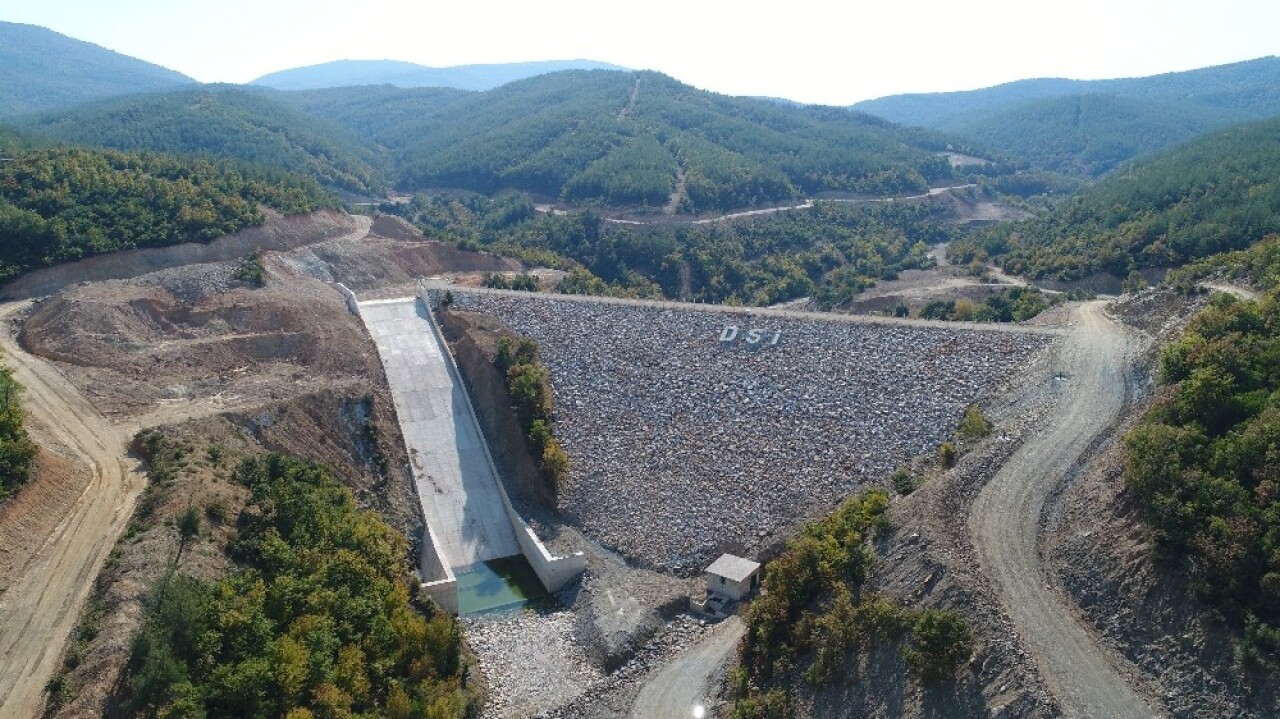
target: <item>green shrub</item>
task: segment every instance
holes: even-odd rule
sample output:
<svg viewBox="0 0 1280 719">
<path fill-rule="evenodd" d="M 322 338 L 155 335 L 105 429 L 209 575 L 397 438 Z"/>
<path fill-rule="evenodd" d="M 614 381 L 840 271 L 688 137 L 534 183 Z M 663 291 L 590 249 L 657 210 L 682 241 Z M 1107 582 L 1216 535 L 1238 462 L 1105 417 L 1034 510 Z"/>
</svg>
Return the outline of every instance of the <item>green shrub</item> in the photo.
<svg viewBox="0 0 1280 719">
<path fill-rule="evenodd" d="M 907 661 L 925 682 L 935 682 L 950 678 L 969 658 L 972 652 L 972 634 L 965 620 L 954 612 L 939 610 L 924 610 L 919 614 L 912 628 L 912 646 L 904 653 Z"/>
<path fill-rule="evenodd" d="M 29 480 L 37 450 L 36 446 L 30 439 L 25 426 L 25 415 L 19 399 L 21 388 L 8 368 L 0 368 L 0 500 L 1 502 Z"/>
<path fill-rule="evenodd" d="M 774 689 L 768 692 L 739 700 L 734 706 L 730 715 L 731 719 L 788 719 L 794 716 L 791 703 L 783 691 Z"/>
<path fill-rule="evenodd" d="M 126 681 L 125 714 L 145 717 L 234 716 L 257 717 L 358 715 L 462 717 L 475 710 L 474 698 L 462 688 L 461 632 L 455 620 L 440 611 L 428 615 L 414 608 L 404 579 L 408 564 L 407 542 L 373 513 L 358 511 L 350 493 L 322 468 L 274 454 L 243 461 L 235 476 L 252 494 L 230 552 L 240 568 L 230 576 L 211 584 L 178 574 L 165 578 L 153 589 L 146 604 L 144 623 L 132 648 Z"/>
<path fill-rule="evenodd" d="M 949 442 L 945 442 L 939 447 L 938 454 L 939 460 L 942 466 L 948 469 L 954 466 L 956 459 L 956 451 L 954 445 Z"/>
<path fill-rule="evenodd" d="M 256 287 L 262 287 L 265 282 L 265 268 L 262 261 L 263 256 L 261 250 L 256 250 L 243 258 L 241 262 L 233 272 L 233 277 Z"/>
<path fill-rule="evenodd" d="M 904 496 L 911 494 L 916 487 L 916 479 L 910 470 L 906 468 L 899 468 L 891 475 L 890 480 L 892 486 L 897 493 Z"/>
<path fill-rule="evenodd" d="M 530 452 L 539 464 L 546 485 L 554 494 L 568 474 L 569 459 L 554 437 L 552 422 L 553 399 L 548 371 L 541 361 L 538 346 L 532 339 L 503 337 L 499 340 L 494 366 L 505 376 L 508 395 L 516 415 L 525 433 Z"/>
<path fill-rule="evenodd" d="M 1276 610 L 1280 603 L 1280 476 L 1276 468 L 1280 450 L 1280 323 L 1276 319 L 1280 305 L 1274 290 L 1258 301 L 1244 302 L 1225 294 L 1216 296 L 1188 324 L 1183 338 L 1161 351 L 1159 381 L 1169 386 L 1144 417 L 1125 437 L 1125 480 L 1143 507 L 1159 555 L 1186 574 L 1195 593 L 1242 633 L 1241 655 L 1252 663 L 1275 660 L 1280 649 L 1280 625 Z"/>
<path fill-rule="evenodd" d="M 184 544 L 188 542 L 199 534 L 201 524 L 200 511 L 193 505 L 189 505 L 179 516 L 178 523 L 178 529 L 181 540 Z"/>
<path fill-rule="evenodd" d="M 964 442 L 975 442 L 990 435 L 993 429 L 993 425 L 989 418 L 985 415 L 979 406 L 971 403 L 966 409 L 958 427 L 958 436 Z"/>
</svg>

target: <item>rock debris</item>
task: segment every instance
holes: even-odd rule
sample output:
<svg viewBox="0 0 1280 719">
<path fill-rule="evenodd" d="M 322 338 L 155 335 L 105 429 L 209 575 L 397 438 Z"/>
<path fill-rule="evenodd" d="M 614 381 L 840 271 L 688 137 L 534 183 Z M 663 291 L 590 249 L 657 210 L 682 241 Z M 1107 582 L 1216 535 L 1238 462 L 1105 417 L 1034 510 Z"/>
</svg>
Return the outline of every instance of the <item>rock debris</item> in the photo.
<svg viewBox="0 0 1280 719">
<path fill-rule="evenodd" d="M 554 388 L 556 431 L 571 460 L 570 477 L 561 499 L 561 511 L 585 533 L 636 563 L 684 575 L 694 575 L 726 548 L 749 553 L 773 543 L 798 521 L 823 513 L 914 456 L 930 452 L 952 435 L 964 408 L 1005 379 L 1053 338 L 1041 335 L 902 325 L 864 324 L 560 300 L 544 296 L 517 297 L 455 291 L 456 308 L 490 314 L 538 342 Z"/>
</svg>

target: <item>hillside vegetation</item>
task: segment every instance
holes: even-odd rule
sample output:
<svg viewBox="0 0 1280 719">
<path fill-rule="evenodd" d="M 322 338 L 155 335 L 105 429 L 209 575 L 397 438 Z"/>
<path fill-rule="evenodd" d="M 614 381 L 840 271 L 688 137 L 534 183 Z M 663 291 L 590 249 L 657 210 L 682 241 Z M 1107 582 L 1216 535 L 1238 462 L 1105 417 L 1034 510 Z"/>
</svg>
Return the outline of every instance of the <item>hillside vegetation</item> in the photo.
<svg viewBox="0 0 1280 719">
<path fill-rule="evenodd" d="M 572 270 L 557 289 L 569 293 L 623 294 L 707 302 L 764 305 L 810 296 L 826 307 L 841 305 L 878 280 L 894 278 L 903 269 L 931 266 L 928 246 L 960 235 L 948 222 L 950 207 L 946 203 L 929 201 L 861 204 L 821 203 L 811 209 L 703 225 L 631 226 L 604 222 L 590 212 L 551 216 L 536 214 L 529 200 L 513 194 L 495 201 L 480 197 L 451 198 L 418 196 L 407 206 L 384 206 L 385 210 L 403 213 L 431 236 L 520 258 L 532 263 Z"/>
<path fill-rule="evenodd" d="M 1202 134 L 1253 119 L 1250 115 L 1227 108 L 1213 108 L 1197 105 L 1183 106 L 1168 100 L 1137 99 L 1105 94 L 1057 96 L 970 114 L 946 123 L 945 131 L 968 139 L 983 146 L 1029 162 L 1033 166 L 1073 176 L 1096 177 L 1137 156 L 1166 147 Z"/>
<path fill-rule="evenodd" d="M 952 177 L 950 164 L 937 153 L 947 147 L 946 139 L 928 132 L 903 129 L 871 117 L 834 108 L 790 107 L 755 99 L 733 98 L 702 91 L 653 72 L 569 71 L 518 81 L 487 92 L 453 96 L 374 89 L 370 94 L 379 99 L 365 108 L 349 101 L 336 108 L 305 100 L 315 111 L 391 148 L 398 160 L 398 185 L 405 190 L 450 187 L 490 194 L 503 189 L 516 189 L 554 198 L 615 206 L 656 208 L 667 204 L 682 172 L 688 186 L 678 209 L 689 213 L 790 200 L 803 194 L 837 191 L 892 194 L 917 191 Z M 389 121 L 395 131 L 388 132 L 379 115 L 386 103 L 423 107 L 420 117 L 397 112 Z"/>
<path fill-rule="evenodd" d="M 1145 508 L 1158 549 L 1181 570 L 1189 571 L 1194 591 L 1245 633 L 1244 658 L 1272 662 L 1280 661 L 1280 469 L 1280 320 L 1280 306 L 1274 291 L 1257 302 L 1244 302 L 1223 294 L 1189 323 L 1183 340 L 1163 349 L 1159 380 L 1170 388 L 1126 438 L 1127 480 Z M 1273 239 L 1268 254 L 1274 272 L 1275 244 Z"/>
<path fill-rule="evenodd" d="M 0 366 L 0 504 L 7 499 L 29 479 L 37 448 L 29 437 L 24 424 L 24 413 L 20 400 L 21 386 L 13 378 L 11 369 Z"/>
<path fill-rule="evenodd" d="M 20 128 L 65 142 L 130 150 L 149 150 L 232 158 L 308 174 L 326 186 L 364 194 L 380 194 L 389 184 L 405 191 L 448 188 L 491 194 L 511 189 L 569 202 L 617 208 L 664 208 L 675 198 L 678 211 L 692 213 L 756 206 L 823 192 L 886 194 L 915 193 L 956 178 L 942 154 L 949 141 L 929 131 L 903 129 L 878 119 L 835 108 L 791 107 L 756 99 L 727 97 L 689 87 L 661 74 L 596 70 L 558 72 L 515 82 L 483 93 L 437 88 L 353 87 L 292 93 L 219 87 L 115 99 L 24 120 Z"/>
<path fill-rule="evenodd" d="M 354 86 L 389 85 L 405 88 L 429 87 L 468 90 L 487 90 L 514 81 L 552 72 L 595 69 L 622 70 L 619 66 L 587 60 L 569 60 L 467 65 L 444 67 L 430 67 L 408 62 L 385 60 L 341 60 L 311 66 L 289 69 L 267 74 L 249 84 L 284 90 L 305 90 Z"/>
<path fill-rule="evenodd" d="M 1015 155 L 1037 166 L 1084 176 L 1098 176 L 1126 160 L 1203 133 L 1254 120 L 1280 115 L 1280 58 L 1270 57 L 1246 62 L 1148 77 L 1090 81 L 1055 79 L 1024 80 L 975 91 L 894 96 L 859 103 L 853 108 L 901 123 L 952 133 L 976 145 Z"/>
<path fill-rule="evenodd" d="M 1177 266 L 1222 252 L 1242 249 L 1280 228 L 1280 120 L 1269 120 L 1223 131 L 1193 141 L 1111 175 L 1040 218 L 995 227 L 952 244 L 950 255 L 957 263 L 990 257 L 1008 272 L 1036 278 L 1078 279 L 1100 271 L 1122 276 L 1137 268 Z"/>
<path fill-rule="evenodd" d="M 327 187 L 365 194 L 385 191 L 384 158 L 352 134 L 333 123 L 301 113 L 256 91 L 226 86 L 204 86 L 196 89 L 112 99 L 24 120 L 19 127 L 61 142 L 129 151 L 144 150 L 238 160 L 311 176 Z"/>
<path fill-rule="evenodd" d="M 109 96 L 168 89 L 194 83 L 192 79 L 173 71 L 32 25 L 0 22 L 0 117 L 50 110 Z"/>
<path fill-rule="evenodd" d="M 414 607 L 406 583 L 408 542 L 372 512 L 358 511 L 350 493 L 321 468 L 279 455 L 245 459 L 235 471 L 235 480 L 249 488 L 252 497 L 238 521 L 238 537 L 229 550 L 238 567 L 230 576 L 211 583 L 172 573 L 156 587 L 148 605 L 146 619 L 133 645 L 124 706 L 130 715 L 145 717 L 392 717 L 463 717 L 475 712 L 475 697 L 464 688 L 461 629 L 451 616 Z M 179 531 L 186 537 L 199 531 L 199 515 L 179 520 Z"/>
<path fill-rule="evenodd" d="M 406 89 L 387 85 L 373 86 L 342 87 L 312 90 L 270 93 L 266 95 L 301 112 L 336 123 L 363 140 L 383 149 L 396 146 L 412 135 L 414 128 L 446 111 L 449 105 L 474 93 L 450 88 L 420 88 Z"/>
<path fill-rule="evenodd" d="M 908 609 L 863 590 L 875 557 L 868 543 L 888 529 L 888 493 L 878 488 L 845 501 L 834 513 L 805 527 L 799 536 L 789 541 L 783 554 L 768 564 L 761 594 L 746 611 L 747 634 L 742 649 L 742 665 L 732 678 L 740 697 L 731 715 L 737 719 L 787 717 L 795 714 L 794 698 L 783 688 L 801 677 L 810 685 L 821 686 L 847 680 L 851 672 L 850 659 L 877 646 L 897 647 L 903 664 L 927 684 L 950 678 L 968 659 L 972 650 L 972 634 L 963 617 L 949 611 Z"/>
<path fill-rule="evenodd" d="M 267 175 L 236 165 L 158 155 L 72 149 L 24 151 L 0 166 L 0 238 L 0 279 L 10 278 L 34 268 L 127 249 L 209 240 L 263 222 L 260 203 L 286 214 L 308 212 L 334 203 L 313 181 L 298 177 Z"/>
</svg>

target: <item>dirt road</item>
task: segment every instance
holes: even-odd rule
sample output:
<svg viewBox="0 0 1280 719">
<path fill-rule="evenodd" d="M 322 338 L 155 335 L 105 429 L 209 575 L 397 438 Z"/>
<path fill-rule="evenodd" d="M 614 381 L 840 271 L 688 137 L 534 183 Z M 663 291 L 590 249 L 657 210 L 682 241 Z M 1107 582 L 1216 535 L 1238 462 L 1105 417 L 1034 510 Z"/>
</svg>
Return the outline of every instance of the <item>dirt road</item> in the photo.
<svg viewBox="0 0 1280 719">
<path fill-rule="evenodd" d="M 1199 283 L 1205 288 L 1212 291 L 1229 293 L 1240 299 L 1248 301 L 1256 300 L 1259 296 L 1258 292 L 1241 286 L 1224 282 L 1219 282 L 1206 281 Z"/>
<path fill-rule="evenodd" d="M 635 719 L 647 719 L 655 717 L 699 717 L 712 714 L 707 708 L 713 676 L 723 667 L 745 632 L 745 624 L 736 616 L 732 616 L 716 627 L 697 644 L 676 656 L 650 677 L 641 688 L 629 715 Z M 697 713 L 700 707 L 704 713 Z"/>
<path fill-rule="evenodd" d="M 63 648 L 87 598 L 93 582 L 129 518 L 136 499 L 144 485 L 144 478 L 125 456 L 127 433 L 111 425 L 54 367 L 22 350 L 9 334 L 7 326 L 0 329 L 0 341 L 5 361 L 24 388 L 24 409 L 48 434 L 37 439 L 92 467 L 92 478 L 24 570 L 0 599 L 0 717 L 22 719 L 40 714 L 45 684 L 55 672 Z M 0 307 L 0 325 L 26 304 L 17 303 Z"/>
<path fill-rule="evenodd" d="M 968 523 L 981 563 L 1009 615 L 1067 716 L 1088 719 L 1107 717 L 1130 718 L 1158 716 L 1121 676 L 1118 659 L 1099 647 L 1095 637 L 1050 584 L 1038 550 L 1041 516 L 1047 499 L 1076 468 L 1096 438 L 1115 421 L 1124 405 L 1130 341 L 1124 331 L 1104 315 L 1102 302 L 1090 302 L 1078 308 L 1075 324 L 1056 359 L 1055 382 L 1061 382 L 1061 396 L 1049 426 L 1019 449 L 982 490 L 974 504 Z"/>
</svg>

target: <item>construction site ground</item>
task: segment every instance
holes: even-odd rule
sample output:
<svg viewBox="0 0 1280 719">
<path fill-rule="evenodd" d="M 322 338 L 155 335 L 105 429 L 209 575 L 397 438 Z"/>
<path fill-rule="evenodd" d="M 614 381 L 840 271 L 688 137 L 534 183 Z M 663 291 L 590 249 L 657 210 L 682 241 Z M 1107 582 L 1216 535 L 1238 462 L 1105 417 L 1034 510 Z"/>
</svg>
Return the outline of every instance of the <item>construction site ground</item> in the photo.
<svg viewBox="0 0 1280 719">
<path fill-rule="evenodd" d="M 373 344 L 332 283 L 341 282 L 365 299 L 401 294 L 420 276 L 520 270 L 513 261 L 429 242 L 395 219 L 323 213 L 303 218 L 273 218 L 266 228 L 204 246 L 135 257 L 133 275 L 119 259 L 56 268 L 0 294 L 47 299 L 3 305 L 12 329 L 2 333 L 7 361 L 28 390 L 24 399 L 42 452 L 34 481 L 0 512 L 0 716 L 102 716 L 116 691 L 147 588 L 173 559 L 178 542 L 171 519 L 193 501 L 206 508 L 207 531 L 183 559 L 180 570 L 211 577 L 227 569 L 220 550 L 232 531 L 222 517 L 234 517 L 243 498 L 228 480 L 228 457 L 281 450 L 330 465 L 359 498 L 415 540 L 422 527 L 395 411 Z M 896 532 L 884 545 L 875 587 L 904 603 L 958 608 L 974 625 L 979 648 L 956 684 L 942 694 L 925 692 L 872 655 L 854 669 L 864 680 L 811 699 L 815 715 L 838 716 L 858 705 L 869 715 L 1056 717 L 1073 711 L 1024 620 L 1006 609 L 1009 587 L 993 578 L 979 538 L 984 522 L 961 520 L 1005 462 L 1048 425 L 1066 390 L 1056 375 L 1063 340 L 1051 342 L 1003 385 L 986 388 L 980 399 L 997 421 L 997 436 L 970 450 L 952 472 L 937 475 L 894 506 Z M 682 614 L 682 601 L 700 582 L 656 560 L 639 569 L 620 543 L 604 545 L 590 528 L 543 509 L 534 524 L 553 530 L 555 546 L 585 550 L 590 568 L 582 582 L 561 596 L 563 610 L 467 623 L 492 698 L 487 716 L 629 716 L 635 701 L 662 701 L 661 695 L 685 697 L 689 687 L 654 690 L 670 657 L 694 657 L 697 694 L 719 691 L 697 646 L 732 635 Z M 1132 633 L 1089 607 L 1114 607 L 1096 596 L 1165 596 L 1161 577 L 1145 575 L 1141 587 L 1116 587 L 1116 568 L 1151 561 L 1139 539 L 1092 555 L 1079 549 L 1093 503 L 1115 491 L 1113 479 L 1054 485 L 1030 536 L 1039 548 L 1050 536 L 1052 552 L 1035 554 L 1062 610 L 1055 620 L 1081 623 L 1093 649 L 1158 713 L 1192 717 L 1192 706 L 1226 706 L 1225 716 L 1269 716 L 1261 699 L 1232 700 L 1238 689 L 1227 681 L 1194 681 L 1222 663 L 1185 649 L 1179 672 L 1152 676 L 1163 652 L 1135 647 Z M 176 485 L 150 495 L 127 442 L 139 429 L 158 426 L 187 446 L 191 459 Z M 268 243 L 265 287 L 252 287 L 233 278 L 234 268 L 255 243 Z M 1074 305 L 1041 319 L 1052 337 L 1088 330 Z M 1104 448 L 1134 404 L 1126 401 L 1088 449 Z M 1102 523 L 1135 532 L 1132 510 Z M 1121 374 L 1137 398 L 1146 385 L 1127 367 Z M 46 705 L 45 690 L 56 676 L 59 693 Z M 782 536 L 758 540 L 758 548 L 781 543 Z M 1188 308 L 1167 314 L 1171 327 Z M 725 661 L 715 644 L 704 655 Z M 538 663 L 526 652 L 545 646 Z M 634 352 L 620 341 L 609 352 Z"/>
</svg>

